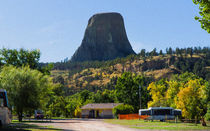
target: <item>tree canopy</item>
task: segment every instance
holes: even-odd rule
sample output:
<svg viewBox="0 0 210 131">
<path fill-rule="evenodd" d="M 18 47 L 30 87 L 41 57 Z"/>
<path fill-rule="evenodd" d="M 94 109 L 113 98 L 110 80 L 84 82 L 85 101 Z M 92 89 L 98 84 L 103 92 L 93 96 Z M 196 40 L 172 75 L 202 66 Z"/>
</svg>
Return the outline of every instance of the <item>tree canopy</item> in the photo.
<svg viewBox="0 0 210 131">
<path fill-rule="evenodd" d="M 140 94 L 139 93 L 139 86 L 141 86 L 141 91 L 140 89 L 141 94 L 142 104 L 142 108 L 146 108 L 148 99 L 150 99 L 149 95 L 146 88 L 147 85 L 150 81 L 150 79 L 146 77 L 138 75 L 136 75 L 130 72 L 124 72 L 121 77 L 118 78 L 117 83 L 115 88 L 117 89 L 115 91 L 117 99 L 120 103 L 128 104 L 133 106 L 135 111 L 139 111 L 138 110 L 140 106 L 139 99 Z"/>
<path fill-rule="evenodd" d="M 201 25 L 201 27 L 209 33 L 210 33 L 210 1 L 208 0 L 193 0 L 194 3 L 198 5 L 199 5 L 200 13 L 199 11 L 200 17 L 196 16 L 195 19 L 199 21 Z"/>
<path fill-rule="evenodd" d="M 179 87 L 181 88 L 179 94 L 178 92 L 177 97 L 179 99 L 175 100 L 177 107 L 177 108 L 182 110 L 182 113 L 185 118 L 189 118 L 192 119 L 196 117 L 196 119 L 200 116 L 204 116 L 204 110 L 206 110 L 207 104 L 205 101 L 205 100 L 207 97 L 206 93 L 205 92 L 206 89 L 205 84 L 201 79 L 197 79 L 193 80 L 189 80 L 183 87 Z"/>
<path fill-rule="evenodd" d="M 201 78 L 191 73 L 185 72 L 187 73 L 179 74 L 181 75 L 176 75 L 170 80 L 164 79 L 158 80 L 160 81 L 150 83 L 147 89 L 149 90 L 152 97 L 152 101 L 148 102 L 148 107 L 161 106 L 171 107 L 181 109 L 183 117 L 191 119 L 197 118 L 200 116 L 204 116 L 207 110 L 207 105 L 209 97 L 209 83 Z"/>
<path fill-rule="evenodd" d="M 50 74 L 50 70 L 54 67 L 53 66 L 52 64 L 48 64 L 45 66 L 40 66 L 39 62 L 40 56 L 40 51 L 38 49 L 32 50 L 26 50 L 22 48 L 20 50 L 14 49 L 8 49 L 4 48 L 0 50 L 0 66 L 7 65 L 12 65 L 17 67 L 28 66 L 32 69 L 36 69 L 40 71 L 45 74 Z"/>
<path fill-rule="evenodd" d="M 8 49 L 4 48 L 0 50 L 1 62 L 2 64 L 7 65 L 11 65 L 19 67 L 28 65 L 29 67 L 33 69 L 37 69 L 38 68 L 38 64 L 40 57 L 40 51 L 38 50 L 31 50 L 33 51 L 26 50 L 22 48 L 18 51 L 17 49 Z"/>
<path fill-rule="evenodd" d="M 49 90 L 53 85 L 52 81 L 48 76 L 44 75 L 40 72 L 39 71 L 30 69 L 29 66 L 23 67 L 6 66 L 4 67 L 3 67 L 0 73 L 0 84 L 1 88 L 6 89 L 8 93 L 8 98 L 12 106 L 14 106 L 14 109 L 18 115 L 20 121 L 22 120 L 22 116 L 23 112 L 30 113 L 34 112 L 34 110 L 42 107 L 43 103 L 47 100 L 48 96 L 48 91 L 51 91 Z"/>
</svg>

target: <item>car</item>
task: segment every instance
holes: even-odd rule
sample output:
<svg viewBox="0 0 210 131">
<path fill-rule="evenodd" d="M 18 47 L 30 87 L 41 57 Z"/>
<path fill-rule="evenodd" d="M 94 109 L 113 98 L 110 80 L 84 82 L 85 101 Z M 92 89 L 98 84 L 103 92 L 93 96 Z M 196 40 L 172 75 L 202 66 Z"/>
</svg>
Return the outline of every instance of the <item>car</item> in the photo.
<svg viewBox="0 0 210 131">
<path fill-rule="evenodd" d="M 43 119 L 44 117 L 43 111 L 41 110 L 35 110 L 35 114 L 34 118 L 37 119 Z"/>
</svg>

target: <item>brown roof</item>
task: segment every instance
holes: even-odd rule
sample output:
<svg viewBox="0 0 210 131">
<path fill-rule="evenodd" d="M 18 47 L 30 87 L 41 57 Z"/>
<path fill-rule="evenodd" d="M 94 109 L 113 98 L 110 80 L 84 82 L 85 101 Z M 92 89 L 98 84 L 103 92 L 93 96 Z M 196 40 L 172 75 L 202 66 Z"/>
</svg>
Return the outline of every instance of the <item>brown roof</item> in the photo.
<svg viewBox="0 0 210 131">
<path fill-rule="evenodd" d="M 86 105 L 85 105 L 80 108 L 83 109 L 113 109 L 114 107 L 119 105 L 123 103 L 91 103 Z"/>
</svg>

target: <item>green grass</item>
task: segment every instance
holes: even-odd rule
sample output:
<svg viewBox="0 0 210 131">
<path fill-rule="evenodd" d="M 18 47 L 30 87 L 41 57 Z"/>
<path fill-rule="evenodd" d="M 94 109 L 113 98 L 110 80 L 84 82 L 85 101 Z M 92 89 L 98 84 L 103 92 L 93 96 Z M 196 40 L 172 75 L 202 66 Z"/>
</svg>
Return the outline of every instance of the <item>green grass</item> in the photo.
<svg viewBox="0 0 210 131">
<path fill-rule="evenodd" d="M 104 120 L 105 122 L 113 124 L 117 124 L 127 126 L 132 128 L 143 129 L 150 129 L 167 130 L 210 130 L 210 122 L 207 122 L 207 126 L 205 127 L 204 128 L 201 124 L 189 123 L 184 123 L 178 122 L 180 123 L 164 122 L 155 121 L 151 122 L 153 121 L 136 120 L 125 120 L 111 119 L 107 119 L 109 120 Z"/>
<path fill-rule="evenodd" d="M 22 120 L 24 121 L 20 122 L 17 120 L 12 120 L 12 123 L 50 123 L 52 121 L 48 120 L 47 121 L 45 120 L 29 120 L 31 121 L 27 120 Z"/>
<path fill-rule="evenodd" d="M 62 129 L 60 129 L 55 128 L 52 126 L 40 126 L 32 124 L 27 124 L 30 123 L 40 123 L 49 122 L 47 121 L 27 121 L 19 122 L 18 120 L 14 120 L 8 125 L 4 126 L 0 128 L 0 130 L 11 131 L 17 131 L 15 130 L 22 131 L 44 131 L 42 130 L 49 131 L 57 131 Z"/>
<path fill-rule="evenodd" d="M 68 119 L 73 119 L 73 118 L 59 117 L 50 117 L 52 118 L 48 117 L 47 119 L 50 119 L 48 120 L 53 119 L 61 119 L 63 120 Z M 23 117 L 23 120 L 27 120 L 28 122 L 29 119 L 33 120 L 34 118 L 34 116 L 29 117 L 31 118 L 27 117 Z M 13 120 L 18 120 L 18 117 L 17 116 L 13 116 Z M 38 121 L 42 121 L 42 119 L 37 119 Z M 46 119 L 46 118 L 45 116 L 44 119 Z"/>
<path fill-rule="evenodd" d="M 74 119 L 72 118 L 60 117 L 53 117 L 50 119 L 63 119 L 61 120 L 70 119 Z"/>
</svg>

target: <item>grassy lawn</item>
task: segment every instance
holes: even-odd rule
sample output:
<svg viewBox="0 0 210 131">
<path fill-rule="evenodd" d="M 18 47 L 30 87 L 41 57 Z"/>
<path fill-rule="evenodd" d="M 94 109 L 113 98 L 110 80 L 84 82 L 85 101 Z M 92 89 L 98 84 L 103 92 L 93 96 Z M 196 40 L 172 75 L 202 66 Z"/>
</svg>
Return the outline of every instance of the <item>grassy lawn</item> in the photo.
<svg viewBox="0 0 210 131">
<path fill-rule="evenodd" d="M 167 130 L 210 130 L 210 122 L 207 122 L 207 127 L 204 127 L 200 124 L 195 125 L 195 123 L 184 123 L 178 122 L 180 123 L 164 122 L 155 121 L 151 122 L 153 121 L 136 120 L 124 120 L 112 119 L 103 120 L 105 121 L 105 122 L 113 124 L 117 124 L 127 126 L 132 128 L 143 129 L 150 129 Z"/>
<path fill-rule="evenodd" d="M 48 119 L 48 120 L 53 119 L 59 119 L 63 120 L 68 119 L 75 119 L 73 118 L 59 117 L 50 117 L 52 118 L 48 117 L 49 118 L 44 117 L 44 119 Z M 32 117 L 23 117 L 23 120 L 30 120 L 28 119 L 34 120 L 35 119 L 34 116 L 30 116 Z M 13 118 L 12 116 L 13 120 L 18 120 L 18 117 L 14 115 L 13 114 Z M 40 120 L 41 121 L 43 119 L 37 119 L 35 120 Z M 45 121 L 46 120 L 44 120 L 44 121 Z"/>
<path fill-rule="evenodd" d="M 17 120 L 13 120 L 12 123 L 11 123 L 8 125 L 0 128 L 0 130 L 11 131 L 44 131 L 42 130 L 49 131 L 58 131 L 62 129 L 58 129 L 51 127 L 53 126 L 41 126 L 30 124 L 27 123 L 40 123 L 49 122 L 47 121 L 28 121 L 18 122 Z"/>
<path fill-rule="evenodd" d="M 71 118 L 61 117 L 51 117 L 51 119 L 59 119 L 64 120 L 69 119 L 73 119 L 75 118 Z"/>
</svg>

